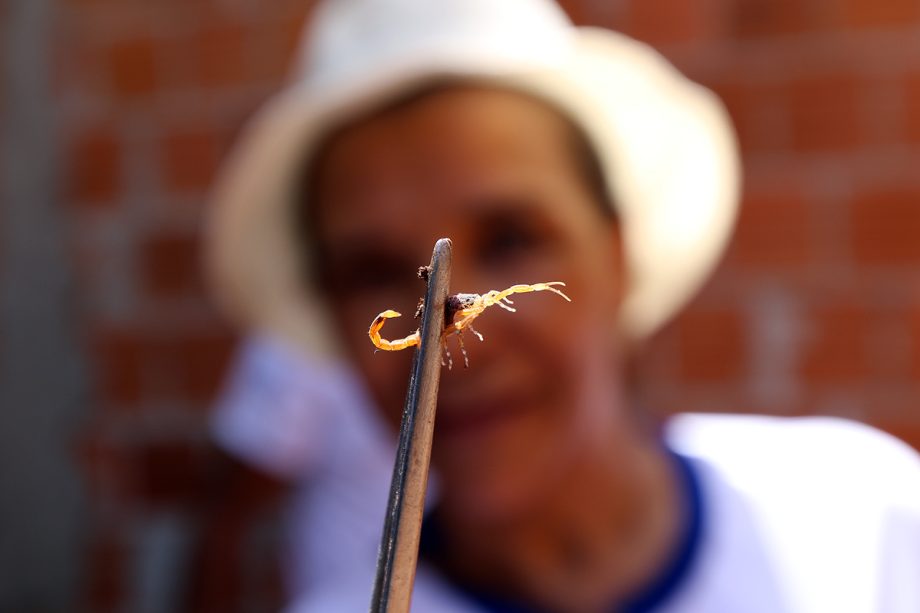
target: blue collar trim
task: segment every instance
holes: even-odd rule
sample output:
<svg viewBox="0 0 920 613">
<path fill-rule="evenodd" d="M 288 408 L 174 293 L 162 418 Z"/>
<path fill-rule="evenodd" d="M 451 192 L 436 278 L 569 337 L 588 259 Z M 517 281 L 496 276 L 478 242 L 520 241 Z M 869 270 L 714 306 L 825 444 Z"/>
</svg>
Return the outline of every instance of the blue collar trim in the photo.
<svg viewBox="0 0 920 613">
<path fill-rule="evenodd" d="M 688 458 L 669 450 L 669 454 L 674 460 L 683 490 L 682 496 L 685 505 L 683 533 L 670 559 L 663 567 L 657 578 L 651 581 L 646 588 L 614 609 L 622 613 L 648 613 L 653 611 L 675 594 L 688 577 L 702 544 L 704 528 L 704 507 L 699 477 L 692 463 Z"/>
<path fill-rule="evenodd" d="M 610 609 L 618 613 L 651 613 L 673 596 L 687 579 L 695 561 L 699 556 L 705 529 L 704 513 L 705 509 L 699 475 L 689 459 L 667 448 L 668 455 L 674 462 L 680 481 L 684 506 L 684 524 L 681 536 L 671 557 L 662 567 L 662 571 L 639 592 Z M 461 586 L 457 586 L 464 594 L 488 613 L 541 613 L 537 610 L 511 602 L 497 599 L 491 596 L 467 590 Z M 442 545 L 441 535 L 432 516 L 422 526 L 421 553 L 435 558 Z"/>
</svg>

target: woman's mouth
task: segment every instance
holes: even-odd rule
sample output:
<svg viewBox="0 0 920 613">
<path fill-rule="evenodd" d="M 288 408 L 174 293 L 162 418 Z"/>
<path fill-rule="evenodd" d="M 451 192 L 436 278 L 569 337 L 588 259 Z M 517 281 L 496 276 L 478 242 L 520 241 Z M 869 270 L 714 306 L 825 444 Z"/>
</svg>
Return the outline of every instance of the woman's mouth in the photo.
<svg viewBox="0 0 920 613">
<path fill-rule="evenodd" d="M 532 411 L 533 404 L 519 395 L 509 394 L 505 395 L 478 398 L 460 403 L 440 402 L 435 424 L 436 438 L 441 441 L 480 436 L 493 431 Z"/>
</svg>

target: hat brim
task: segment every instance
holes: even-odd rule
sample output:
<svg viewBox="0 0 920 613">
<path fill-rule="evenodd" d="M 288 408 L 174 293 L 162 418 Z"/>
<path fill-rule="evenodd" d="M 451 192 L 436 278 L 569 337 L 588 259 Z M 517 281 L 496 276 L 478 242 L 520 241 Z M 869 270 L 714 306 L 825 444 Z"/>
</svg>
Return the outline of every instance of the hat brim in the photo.
<svg viewBox="0 0 920 613">
<path fill-rule="evenodd" d="M 450 77 L 485 80 L 541 98 L 565 112 L 590 138 L 606 175 L 622 226 L 630 283 L 619 324 L 624 334 L 635 340 L 648 336 L 682 308 L 708 277 L 727 243 L 736 215 L 740 173 L 736 141 L 725 108 L 711 92 L 687 79 L 650 47 L 618 34 L 600 29 L 578 28 L 568 53 L 555 64 L 532 69 L 458 58 L 420 58 L 378 70 L 374 77 L 318 92 L 294 85 L 268 102 L 249 123 L 216 183 L 206 237 L 206 266 L 218 304 L 238 323 L 285 336 L 318 355 L 334 353 L 337 345 L 323 301 L 304 281 L 302 239 L 295 230 L 293 205 L 307 154 L 326 131 L 376 107 L 428 79 Z"/>
</svg>

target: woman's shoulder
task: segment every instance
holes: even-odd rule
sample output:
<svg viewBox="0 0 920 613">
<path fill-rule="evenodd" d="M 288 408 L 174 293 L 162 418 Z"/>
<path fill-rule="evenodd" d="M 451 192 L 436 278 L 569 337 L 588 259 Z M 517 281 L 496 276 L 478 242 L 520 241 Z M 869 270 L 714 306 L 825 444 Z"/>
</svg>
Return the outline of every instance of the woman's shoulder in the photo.
<svg viewBox="0 0 920 613">
<path fill-rule="evenodd" d="M 792 610 L 821 611 L 871 611 L 894 598 L 913 603 L 920 601 L 920 591 L 914 578 L 920 570 L 920 457 L 915 450 L 889 434 L 858 422 L 839 418 L 688 414 L 675 417 L 665 427 L 666 444 L 696 464 L 710 513 L 710 566 L 719 577 L 759 556 L 779 587 L 772 590 L 793 604 Z M 892 606 L 890 611 L 913 611 L 917 609 Z"/>
<path fill-rule="evenodd" d="M 764 473 L 791 470 L 811 475 L 823 474 L 829 477 L 846 473 L 849 483 L 872 479 L 881 472 L 887 482 L 915 483 L 920 497 L 920 456 L 913 448 L 894 436 L 860 422 L 844 418 L 820 416 L 798 417 L 728 414 L 679 414 L 670 419 L 665 428 L 665 436 L 669 446 L 686 455 L 703 459 L 720 466 L 736 466 L 737 470 Z"/>
<path fill-rule="evenodd" d="M 757 415 L 716 414 L 680 414 L 669 420 L 665 430 L 667 443 L 677 451 L 710 464 L 741 490 L 774 489 L 791 494 L 801 488 L 812 494 L 873 496 L 877 502 L 898 502 L 913 507 L 920 513 L 920 455 L 904 442 L 880 430 L 856 421 L 834 417 L 784 417 Z"/>
</svg>

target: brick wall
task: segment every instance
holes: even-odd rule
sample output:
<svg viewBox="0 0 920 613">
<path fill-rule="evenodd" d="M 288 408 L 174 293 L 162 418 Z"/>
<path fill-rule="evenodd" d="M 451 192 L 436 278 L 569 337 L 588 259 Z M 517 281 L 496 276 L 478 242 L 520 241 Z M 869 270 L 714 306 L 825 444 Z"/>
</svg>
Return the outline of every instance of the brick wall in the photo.
<svg viewBox="0 0 920 613">
<path fill-rule="evenodd" d="M 737 124 L 745 160 L 745 195 L 738 233 L 724 264 L 688 312 L 656 338 L 641 365 L 647 402 L 657 410 L 724 410 L 795 414 L 842 414 L 877 424 L 920 446 L 920 172 L 920 4 L 913 0 L 572 0 L 564 4 L 577 22 L 614 27 L 654 44 L 683 70 L 721 94 Z M 86 606 L 95 610 L 150 610 L 174 607 L 184 589 L 182 564 L 200 526 L 202 498 L 209 475 L 204 447 L 206 411 L 235 341 L 207 303 L 198 271 L 198 238 L 205 196 L 215 169 L 244 119 L 279 85 L 309 3 L 297 0 L 162 0 L 61 0 L 58 5 L 55 57 L 66 207 L 73 220 L 69 246 L 80 275 L 79 293 L 94 376 L 93 416 L 76 443 L 92 501 Z M 256 521 L 242 559 L 232 558 L 239 610 L 266 610 L 279 602 L 269 517 Z"/>
<path fill-rule="evenodd" d="M 212 460 L 205 445 L 207 410 L 236 341 L 208 304 L 199 269 L 199 234 L 207 192 L 216 168 L 244 119 L 280 84 L 308 7 L 304 1 L 274 0 L 270 3 L 235 0 L 146 2 L 138 0 L 69 0 L 58 3 L 56 81 L 64 146 L 63 193 L 72 218 L 71 248 L 80 276 L 80 298 L 94 380 L 94 410 L 76 445 L 92 503 L 85 590 L 86 608 L 99 611 L 177 611 L 186 599 L 193 555 L 206 514 Z M 226 526 L 228 539 L 245 545 L 222 552 L 229 567 L 222 586 L 194 605 L 199 611 L 276 610 L 281 596 L 273 543 L 276 516 L 271 509 Z"/>
<path fill-rule="evenodd" d="M 737 125 L 744 158 L 744 198 L 737 234 L 722 267 L 688 312 L 658 338 L 645 370 L 656 386 L 647 392 L 652 404 L 672 410 L 744 410 L 782 414 L 841 414 L 882 426 L 920 447 L 920 399 L 918 317 L 920 310 L 920 175 L 915 170 L 920 162 L 918 75 L 920 62 L 920 4 L 911 1 L 829 0 L 792 1 L 746 0 L 740 2 L 647 0 L 628 4 L 608 22 L 654 44 L 688 74 L 721 94 Z M 659 22 L 663 13 L 675 17 Z"/>
</svg>

